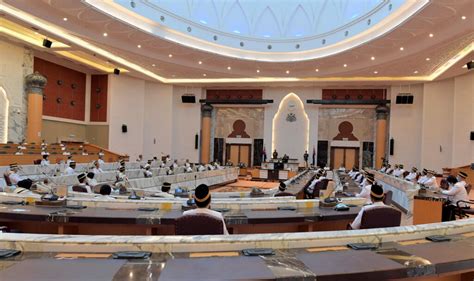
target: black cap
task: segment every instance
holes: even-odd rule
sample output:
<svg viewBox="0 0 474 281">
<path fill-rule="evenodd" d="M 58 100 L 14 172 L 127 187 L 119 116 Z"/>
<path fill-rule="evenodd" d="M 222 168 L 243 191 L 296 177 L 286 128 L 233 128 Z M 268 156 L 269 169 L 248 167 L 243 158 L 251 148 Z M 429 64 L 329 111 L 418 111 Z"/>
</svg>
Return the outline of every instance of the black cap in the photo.
<svg viewBox="0 0 474 281">
<path fill-rule="evenodd" d="M 198 185 L 195 190 L 194 198 L 195 200 L 196 206 L 200 208 L 204 208 L 208 206 L 209 205 L 211 200 L 211 196 L 209 191 L 209 187 L 207 185 L 204 184 Z"/>
<path fill-rule="evenodd" d="M 279 185 L 279 190 L 281 191 L 285 191 L 286 189 L 286 185 L 282 180 Z"/>
<path fill-rule="evenodd" d="M 371 196 L 376 197 L 374 198 L 379 198 L 379 199 L 383 198 L 384 194 L 384 192 L 382 186 L 377 184 L 373 184 L 371 187 Z"/>
</svg>

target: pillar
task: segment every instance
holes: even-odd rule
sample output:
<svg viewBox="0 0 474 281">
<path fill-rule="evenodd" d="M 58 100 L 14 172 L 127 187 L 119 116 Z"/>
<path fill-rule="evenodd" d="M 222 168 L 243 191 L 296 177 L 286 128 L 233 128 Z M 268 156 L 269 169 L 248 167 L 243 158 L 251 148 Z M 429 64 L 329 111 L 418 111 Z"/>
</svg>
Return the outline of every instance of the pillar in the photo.
<svg viewBox="0 0 474 281">
<path fill-rule="evenodd" d="M 200 153 L 201 162 L 206 164 L 210 162 L 210 155 L 211 133 L 211 119 L 213 108 L 210 104 L 205 104 L 201 106 L 202 119 L 201 126 L 201 155 Z"/>
<path fill-rule="evenodd" d="M 375 168 L 380 169 L 383 163 L 383 158 L 387 158 L 386 154 L 387 140 L 387 119 L 389 110 L 387 106 L 383 105 L 378 105 L 376 108 L 376 138 L 375 149 L 376 147 L 375 156 Z"/>
<path fill-rule="evenodd" d="M 28 97 L 27 126 L 26 139 L 28 143 L 34 142 L 37 143 L 41 143 L 42 120 L 43 100 L 43 91 L 45 86 L 47 82 L 46 78 L 36 71 L 35 72 L 26 76 L 25 80 L 26 88 L 26 92 Z"/>
</svg>

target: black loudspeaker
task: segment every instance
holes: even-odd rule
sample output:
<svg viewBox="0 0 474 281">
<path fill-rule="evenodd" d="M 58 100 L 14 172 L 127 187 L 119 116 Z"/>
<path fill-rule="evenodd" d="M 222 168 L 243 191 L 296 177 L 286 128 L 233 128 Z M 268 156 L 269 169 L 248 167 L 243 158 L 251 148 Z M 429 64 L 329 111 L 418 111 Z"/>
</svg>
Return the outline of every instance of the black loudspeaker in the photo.
<svg viewBox="0 0 474 281">
<path fill-rule="evenodd" d="M 128 130 L 127 125 L 123 124 L 122 127 L 122 133 L 127 133 Z"/>
<path fill-rule="evenodd" d="M 43 39 L 43 41 L 42 45 L 47 48 L 51 48 L 53 42 L 47 39 Z"/>
<path fill-rule="evenodd" d="M 197 133 L 195 136 L 195 149 L 198 149 L 199 139 L 199 137 Z"/>
<path fill-rule="evenodd" d="M 407 104 L 408 102 L 408 96 L 402 96 L 401 99 L 401 104 Z"/>
<path fill-rule="evenodd" d="M 470 140 L 474 140 L 474 131 L 471 131 L 470 134 Z"/>
<path fill-rule="evenodd" d="M 120 73 L 120 70 L 117 68 L 114 69 L 114 74 L 117 75 L 121 74 Z"/>
<path fill-rule="evenodd" d="M 474 63 L 472 60 L 470 63 L 469 61 L 466 65 L 468 70 L 473 69 L 474 67 Z"/>
<path fill-rule="evenodd" d="M 394 139 L 392 138 L 390 139 L 389 148 L 389 153 L 392 157 L 394 154 Z"/>
<path fill-rule="evenodd" d="M 182 95 L 182 103 L 195 103 L 196 101 L 196 99 L 194 95 Z"/>
<path fill-rule="evenodd" d="M 473 169 L 474 171 L 474 163 L 471 163 L 470 167 L 472 171 Z"/>
<path fill-rule="evenodd" d="M 414 100 L 414 97 L 412 96 L 407 96 L 407 104 L 413 104 Z"/>
<path fill-rule="evenodd" d="M 402 97 L 403 96 L 396 96 L 396 104 L 401 104 L 402 102 L 401 103 Z"/>
</svg>

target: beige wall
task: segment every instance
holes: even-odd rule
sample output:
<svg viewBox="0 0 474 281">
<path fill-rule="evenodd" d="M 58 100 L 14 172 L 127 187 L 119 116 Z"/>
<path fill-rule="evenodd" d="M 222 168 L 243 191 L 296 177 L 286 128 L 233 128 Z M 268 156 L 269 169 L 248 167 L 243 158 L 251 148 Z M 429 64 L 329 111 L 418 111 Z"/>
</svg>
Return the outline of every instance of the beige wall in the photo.
<svg viewBox="0 0 474 281">
<path fill-rule="evenodd" d="M 42 134 L 44 139 L 49 143 L 57 142 L 60 140 L 75 139 L 73 140 L 85 141 L 97 145 L 101 147 L 108 148 L 108 125 L 88 125 L 71 123 L 67 122 L 48 120 L 43 120 L 43 130 Z"/>
<path fill-rule="evenodd" d="M 423 84 L 416 85 L 412 85 L 408 88 L 406 87 L 395 86 L 391 87 L 390 92 L 391 105 L 390 106 L 390 118 L 389 127 L 390 137 L 394 139 L 394 155 L 390 156 L 389 157 L 391 163 L 399 163 L 404 164 L 406 169 L 411 169 L 411 167 L 421 167 L 421 148 L 423 116 Z M 414 101 L 412 105 L 402 104 L 396 104 L 396 96 L 401 92 L 411 92 L 414 97 Z"/>
<path fill-rule="evenodd" d="M 107 125 L 87 125 L 86 128 L 86 139 L 89 143 L 97 145 L 104 148 L 108 149 L 109 135 L 109 126 Z"/>
<path fill-rule="evenodd" d="M 42 134 L 43 138 L 49 143 L 57 142 L 60 140 L 72 139 L 79 140 L 86 140 L 86 126 L 84 125 L 65 122 L 46 120 L 43 119 L 43 129 Z"/>
</svg>

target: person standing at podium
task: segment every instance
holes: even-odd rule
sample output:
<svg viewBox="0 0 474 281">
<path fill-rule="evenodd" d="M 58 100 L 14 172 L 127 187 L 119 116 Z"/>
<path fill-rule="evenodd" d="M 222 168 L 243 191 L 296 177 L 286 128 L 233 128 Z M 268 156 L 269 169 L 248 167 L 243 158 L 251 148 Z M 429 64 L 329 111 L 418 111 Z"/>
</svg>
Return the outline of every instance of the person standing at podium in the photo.
<svg viewBox="0 0 474 281">
<path fill-rule="evenodd" d="M 278 153 L 276 149 L 275 149 L 272 155 L 273 160 L 274 159 L 277 159 L 278 157 Z"/>
<path fill-rule="evenodd" d="M 304 157 L 305 167 L 306 169 L 308 166 L 308 161 L 309 155 L 306 149 L 305 152 L 303 156 Z"/>
</svg>

